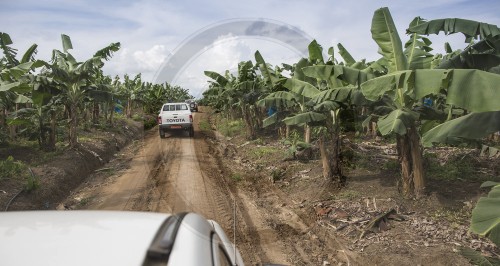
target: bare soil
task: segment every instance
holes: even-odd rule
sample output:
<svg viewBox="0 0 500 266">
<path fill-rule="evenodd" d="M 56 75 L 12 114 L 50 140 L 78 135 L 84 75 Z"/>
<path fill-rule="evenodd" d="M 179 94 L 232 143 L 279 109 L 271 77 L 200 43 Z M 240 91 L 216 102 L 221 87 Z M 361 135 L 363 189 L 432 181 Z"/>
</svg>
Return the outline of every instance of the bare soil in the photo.
<svg viewBox="0 0 500 266">
<path fill-rule="evenodd" d="M 28 209 L 61 209 L 123 210 L 165 212 L 195 211 L 220 223 L 230 237 L 236 232 L 238 246 L 247 265 L 257 265 L 269 262 L 288 265 L 471 265 L 458 251 L 460 247 L 471 247 L 491 256 L 498 256 L 500 250 L 485 239 L 481 239 L 468 231 L 471 210 L 479 197 L 486 192 L 479 189 L 480 181 L 429 178 L 428 196 L 420 200 L 402 198 L 398 190 L 396 170 L 392 168 L 394 152 L 390 145 L 383 145 L 378 141 L 365 141 L 344 144 L 352 151 L 351 165 L 347 167 L 348 185 L 341 189 L 332 186 L 322 178 L 321 162 L 317 158 L 306 160 L 290 160 L 286 146 L 280 143 L 273 135 L 250 142 L 241 137 L 228 138 L 214 131 L 198 126 L 203 122 L 217 123 L 214 116 L 200 108 L 201 112 L 195 114 L 195 137 L 191 138 L 185 133 L 173 134 L 164 139 L 160 139 L 156 128 L 145 133 L 135 132 L 114 143 L 104 140 L 111 146 L 100 145 L 108 151 L 93 152 L 98 145 L 87 145 L 88 153 L 78 150 L 65 153 L 57 159 L 33 169 L 36 175 L 44 177 L 39 192 L 22 193 L 11 204 L 9 210 Z M 4 206 L 20 188 L 10 188 L 7 181 L 0 179 L 0 206 Z M 498 161 L 488 161 L 477 170 L 498 177 Z M 398 215 L 387 218 L 372 230 L 367 230 L 367 226 L 374 218 L 391 210 Z M 470 152 L 452 150 L 436 151 L 442 155 L 460 153 L 470 157 Z M 77 178 L 68 184 L 68 173 L 72 170 Z M 129 145 L 124 144 L 134 136 L 140 138 Z M 233 218 L 236 210 L 236 227 Z"/>
</svg>

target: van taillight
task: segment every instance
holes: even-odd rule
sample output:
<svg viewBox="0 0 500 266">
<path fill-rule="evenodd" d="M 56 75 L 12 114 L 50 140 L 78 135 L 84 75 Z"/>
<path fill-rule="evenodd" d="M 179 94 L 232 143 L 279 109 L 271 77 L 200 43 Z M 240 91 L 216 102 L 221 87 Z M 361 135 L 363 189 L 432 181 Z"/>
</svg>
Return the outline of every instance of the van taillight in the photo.
<svg viewBox="0 0 500 266">
<path fill-rule="evenodd" d="M 162 123 L 161 116 L 158 116 L 158 124 L 161 124 Z"/>
<path fill-rule="evenodd" d="M 193 122 L 193 116 L 191 115 L 189 115 L 190 122 Z"/>
</svg>

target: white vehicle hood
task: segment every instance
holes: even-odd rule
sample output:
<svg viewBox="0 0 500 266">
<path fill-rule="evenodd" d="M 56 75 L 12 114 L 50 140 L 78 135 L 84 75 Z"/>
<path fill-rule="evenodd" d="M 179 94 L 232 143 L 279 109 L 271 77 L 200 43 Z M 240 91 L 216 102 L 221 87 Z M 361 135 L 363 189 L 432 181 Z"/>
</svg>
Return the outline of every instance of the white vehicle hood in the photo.
<svg viewBox="0 0 500 266">
<path fill-rule="evenodd" d="M 169 215 L 156 213 L 111 211 L 28 211 L 24 212 L 8 212 L 0 213 L 0 265 L 87 265 L 142 265 L 147 250 L 160 226 Z"/>
</svg>

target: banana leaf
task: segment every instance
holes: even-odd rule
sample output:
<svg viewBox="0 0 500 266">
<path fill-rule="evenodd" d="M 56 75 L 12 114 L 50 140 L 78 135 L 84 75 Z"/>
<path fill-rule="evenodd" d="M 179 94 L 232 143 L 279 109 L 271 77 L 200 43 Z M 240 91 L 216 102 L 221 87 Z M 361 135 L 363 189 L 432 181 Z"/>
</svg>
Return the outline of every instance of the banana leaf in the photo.
<svg viewBox="0 0 500 266">
<path fill-rule="evenodd" d="M 473 265 L 488 266 L 496 266 L 500 265 L 500 260 L 495 258 L 487 257 L 483 256 L 481 252 L 475 250 L 467 247 L 462 247 L 458 250 L 460 250 L 460 254 L 468 259 Z"/>
<path fill-rule="evenodd" d="M 204 73 L 206 76 L 211 78 L 217 82 L 220 86 L 224 87 L 228 82 L 228 80 L 223 76 L 216 72 L 210 71 L 204 71 Z"/>
<path fill-rule="evenodd" d="M 272 86 L 275 86 L 279 79 L 278 77 L 269 71 L 269 69 L 264 59 L 258 50 L 255 53 L 255 59 L 258 66 L 266 82 Z"/>
<path fill-rule="evenodd" d="M 471 69 L 453 69 L 449 70 L 439 69 L 420 69 L 412 72 L 410 70 L 397 72 L 373 79 L 369 80 L 361 85 L 362 92 L 368 100 L 375 100 L 391 91 L 395 92 L 395 88 L 400 88 L 404 86 L 406 94 L 416 100 L 432 94 L 439 94 L 443 89 L 446 93 L 446 103 L 458 107 L 463 108 L 471 112 L 484 112 L 500 110 L 500 101 L 497 100 L 500 93 L 500 75 L 479 70 Z"/>
<path fill-rule="evenodd" d="M 314 106 L 314 110 L 320 112 L 324 112 L 336 110 L 340 108 L 342 106 L 339 103 L 331 101 L 324 101 Z"/>
<path fill-rule="evenodd" d="M 33 102 L 31 98 L 28 97 L 21 94 L 17 94 L 16 99 L 15 98 L 14 103 L 31 103 Z"/>
<path fill-rule="evenodd" d="M 309 66 L 302 69 L 303 73 L 307 76 L 318 80 L 322 80 L 326 81 L 329 87 L 330 88 L 334 88 L 338 87 L 342 85 L 338 79 L 337 78 L 338 74 L 336 75 L 335 76 L 333 71 L 334 67 L 333 65 L 316 65 L 312 66 Z"/>
<path fill-rule="evenodd" d="M 476 233 L 482 236 L 487 236 L 493 242 L 498 246 L 500 246 L 500 184 L 497 183 L 490 191 L 487 197 L 481 197 L 472 212 L 471 230 Z M 491 186 L 493 182 L 489 182 L 486 184 L 483 183 L 482 187 L 486 187 Z"/>
<path fill-rule="evenodd" d="M 439 65 L 439 68 L 444 69 L 477 69 L 481 70 L 495 73 L 500 74 L 496 69 L 500 64 L 500 56 L 491 54 L 461 54 L 448 60 L 445 61 Z"/>
<path fill-rule="evenodd" d="M 268 95 L 264 98 L 256 102 L 257 106 L 266 107 L 274 107 L 279 108 L 283 107 L 287 108 L 296 105 L 298 101 L 298 95 L 294 93 L 285 91 L 277 91 L 279 92 L 272 93 Z"/>
<path fill-rule="evenodd" d="M 309 60 L 314 63 L 321 62 L 319 63 L 324 63 L 323 55 L 322 53 L 322 49 L 321 45 L 318 44 L 316 40 L 313 40 L 308 46 L 309 56 Z"/>
<path fill-rule="evenodd" d="M 396 109 L 386 116 L 379 119 L 377 124 L 378 128 L 382 135 L 387 135 L 391 133 L 395 133 L 401 135 L 405 135 L 407 132 L 407 128 L 412 125 L 412 123 L 419 117 L 416 113 L 405 110 L 400 109 Z"/>
<path fill-rule="evenodd" d="M 301 113 L 294 116 L 285 118 L 283 121 L 286 125 L 302 125 L 308 123 L 322 121 L 326 119 L 326 116 L 320 113 L 309 111 L 310 112 Z"/>
<path fill-rule="evenodd" d="M 482 147 L 481 151 L 480 156 L 485 156 L 489 158 L 491 158 L 495 157 L 500 156 L 500 149 L 493 147 L 485 145 L 482 145 Z"/>
<path fill-rule="evenodd" d="M 350 66 L 356 63 L 355 59 L 352 56 L 343 46 L 340 42 L 337 46 L 339 50 L 339 53 L 344 60 L 345 64 L 348 66 Z"/>
<path fill-rule="evenodd" d="M 423 37 L 417 33 L 413 33 L 410 37 L 410 40 L 405 44 L 405 48 L 404 53 L 408 60 L 408 65 L 409 69 L 427 69 L 431 68 L 431 64 L 433 56 L 429 51 L 433 50 L 430 46 L 432 42 L 428 39 Z M 410 26 L 422 24 L 425 20 L 417 16 L 410 24 Z"/>
<path fill-rule="evenodd" d="M 261 122 L 263 122 L 263 126 L 264 128 L 274 124 L 278 122 L 278 117 L 277 113 L 274 113 L 274 114 L 266 118 Z"/>
<path fill-rule="evenodd" d="M 346 102 L 350 100 L 351 92 L 357 88 L 351 87 L 342 87 L 340 88 L 336 88 L 323 91 L 320 92 L 313 97 L 312 100 L 315 104 L 319 104 L 324 101 Z"/>
<path fill-rule="evenodd" d="M 32 44 L 34 45 L 30 46 L 24 54 L 20 62 L 21 63 L 33 62 L 35 61 L 34 56 L 37 52 L 37 47 L 39 46 L 36 44 Z"/>
<path fill-rule="evenodd" d="M 408 70 L 406 71 L 401 71 L 395 72 L 376 78 L 367 81 L 361 84 L 361 90 L 364 96 L 369 100 L 374 101 L 385 95 L 389 95 L 390 93 L 391 98 L 395 101 L 401 97 L 396 90 L 396 88 L 404 88 L 408 94 L 409 89 L 413 87 L 413 83 L 409 83 L 412 79 L 412 71 Z M 429 93 L 425 95 L 431 94 Z"/>
<path fill-rule="evenodd" d="M 293 78 L 299 80 L 311 83 L 312 84 L 316 82 L 316 80 L 312 78 L 306 76 L 302 70 L 305 67 L 314 65 L 306 58 L 301 58 L 294 66 Z"/>
<path fill-rule="evenodd" d="M 99 57 L 105 60 L 110 60 L 108 59 L 112 56 L 113 52 L 117 52 L 120 48 L 120 46 L 121 46 L 119 42 L 115 43 L 112 43 L 106 47 L 97 51 L 94 55 L 94 57 Z"/>
<path fill-rule="evenodd" d="M 440 19 L 432 20 L 422 24 L 410 27 L 407 31 L 408 32 L 428 35 L 431 34 L 437 34 L 443 32 L 447 35 L 457 33 L 463 33 L 466 37 L 466 42 L 470 42 L 471 38 L 475 38 L 479 36 L 482 40 L 483 39 L 500 35 L 500 29 L 495 25 L 480 22 L 469 20 L 457 18 L 446 18 L 444 19 Z"/>
<path fill-rule="evenodd" d="M 475 140 L 483 138 L 492 133 L 500 131 L 500 111 L 495 112 L 471 113 L 470 114 L 454 119 L 444 123 L 426 132 L 422 138 L 422 142 L 425 147 L 431 147 L 435 143 L 440 143 L 457 144 L 466 140 Z"/>
<path fill-rule="evenodd" d="M 63 48 L 64 53 L 67 53 L 68 50 L 73 49 L 71 40 L 69 36 L 64 34 L 61 34 L 61 36 Z"/>
<path fill-rule="evenodd" d="M 308 82 L 303 81 L 299 80 L 294 77 L 295 78 L 290 78 L 285 82 L 284 86 L 294 93 L 301 95 L 305 97 L 312 98 L 321 91 Z"/>
<path fill-rule="evenodd" d="M 388 8 L 384 7 L 375 11 L 372 20 L 371 31 L 373 40 L 379 45 L 379 52 L 388 62 L 388 67 L 389 73 L 408 69 L 408 65 L 406 57 L 403 52 L 403 46 L 390 12 Z"/>
</svg>

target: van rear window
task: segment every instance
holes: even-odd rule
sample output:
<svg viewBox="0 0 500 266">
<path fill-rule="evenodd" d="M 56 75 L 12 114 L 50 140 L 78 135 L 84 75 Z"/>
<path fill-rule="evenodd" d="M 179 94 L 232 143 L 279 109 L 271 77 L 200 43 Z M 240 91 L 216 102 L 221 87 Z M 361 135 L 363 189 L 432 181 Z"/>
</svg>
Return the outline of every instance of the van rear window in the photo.
<svg viewBox="0 0 500 266">
<path fill-rule="evenodd" d="M 173 111 L 188 110 L 188 106 L 185 104 L 173 104 L 169 105 L 164 105 L 163 107 L 163 111 Z"/>
</svg>

